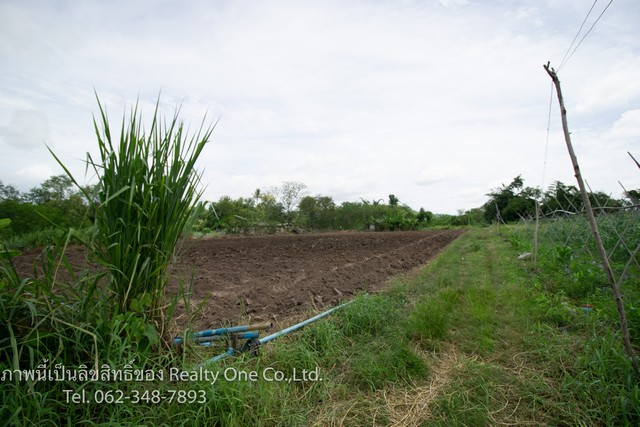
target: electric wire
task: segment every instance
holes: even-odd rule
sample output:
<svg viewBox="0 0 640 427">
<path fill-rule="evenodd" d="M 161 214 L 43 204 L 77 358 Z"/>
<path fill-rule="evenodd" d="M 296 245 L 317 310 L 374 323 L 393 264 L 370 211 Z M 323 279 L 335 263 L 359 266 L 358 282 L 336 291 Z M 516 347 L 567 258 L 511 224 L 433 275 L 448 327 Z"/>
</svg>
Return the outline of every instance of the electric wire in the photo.
<svg viewBox="0 0 640 427">
<path fill-rule="evenodd" d="M 550 86 L 550 94 L 549 99 L 547 124 L 546 135 L 546 142 L 545 147 L 543 168 L 542 175 L 541 189 L 544 191 L 544 187 L 546 183 L 546 175 L 548 156 L 548 152 L 550 136 L 550 128 L 551 120 L 552 106 L 554 87 L 553 81 L 551 81 Z"/>
<path fill-rule="evenodd" d="M 581 24 L 570 45 L 564 55 L 560 63 L 559 69 L 560 68 L 564 65 L 568 55 L 581 32 L 587 20 L 594 8 L 598 1 L 599 0 L 595 0 Z"/>
<path fill-rule="evenodd" d="M 593 29 L 602 17 L 609 7 L 612 4 L 613 0 L 610 0 L 609 2 L 602 11 L 598 17 L 593 23 L 589 29 L 580 40 L 576 46 L 573 51 L 560 66 L 559 65 L 558 72 L 565 65 L 575 53 L 584 40 Z"/>
</svg>

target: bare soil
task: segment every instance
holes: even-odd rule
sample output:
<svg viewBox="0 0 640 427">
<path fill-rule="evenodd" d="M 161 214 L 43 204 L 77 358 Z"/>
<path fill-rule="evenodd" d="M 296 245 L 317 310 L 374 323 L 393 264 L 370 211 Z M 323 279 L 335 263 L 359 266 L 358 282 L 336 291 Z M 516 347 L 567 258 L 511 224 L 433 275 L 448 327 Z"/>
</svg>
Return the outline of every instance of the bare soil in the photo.
<svg viewBox="0 0 640 427">
<path fill-rule="evenodd" d="M 167 291 L 167 295 L 177 295 L 183 282 L 188 289 L 190 281 L 190 306 L 192 311 L 202 303 L 202 309 L 194 320 L 196 327 L 205 329 L 243 322 L 273 321 L 279 323 L 284 319 L 299 315 L 312 308 L 321 309 L 336 305 L 360 292 L 375 292 L 384 288 L 392 277 L 409 273 L 433 257 L 464 231 L 458 230 L 434 230 L 407 232 L 351 232 L 309 233 L 294 235 L 231 236 L 190 240 L 175 265 Z M 40 272 L 34 270 L 34 261 L 41 252 L 35 251 L 15 259 L 16 269 L 22 277 L 32 277 Z M 73 247 L 65 252 L 70 264 L 79 269 L 97 269 L 88 262 L 85 248 Z M 184 301 L 178 302 L 179 325 L 186 321 Z"/>
<path fill-rule="evenodd" d="M 362 291 L 374 292 L 384 288 L 392 277 L 409 272 L 425 263 L 461 234 L 460 230 L 401 232 L 345 232 L 314 234 L 211 238 L 195 241 L 179 259 L 177 268 L 187 280 L 193 275 L 191 304 L 195 305 L 205 300 L 203 309 L 196 321 L 197 326 L 204 328 L 218 327 L 222 324 L 245 322 L 275 321 L 295 315 L 312 308 L 323 309 L 337 304 Z M 174 294 L 178 291 L 178 281 L 174 280 L 169 286 L 168 292 Z"/>
</svg>

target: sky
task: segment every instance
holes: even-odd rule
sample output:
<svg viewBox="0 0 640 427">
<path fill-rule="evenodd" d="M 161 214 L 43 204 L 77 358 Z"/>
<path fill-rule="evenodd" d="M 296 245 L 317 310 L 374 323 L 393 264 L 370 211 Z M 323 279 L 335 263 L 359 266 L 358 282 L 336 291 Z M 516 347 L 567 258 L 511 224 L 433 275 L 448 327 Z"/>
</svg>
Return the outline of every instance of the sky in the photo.
<svg viewBox="0 0 640 427">
<path fill-rule="evenodd" d="M 335 202 L 387 199 L 392 194 L 409 207 L 451 214 L 481 206 L 490 191 L 522 175 L 526 185 L 545 188 L 555 180 L 576 185 L 562 132 L 558 102 L 543 64 L 558 68 L 567 53 L 572 55 L 559 71 L 574 146 L 584 176 L 592 188 L 621 198 L 620 181 L 627 189 L 640 188 L 640 172 L 626 152 L 640 159 L 640 1 L 614 0 L 575 50 L 576 46 L 610 1 L 572 0 L 318 0 L 312 1 L 170 0 L 0 0 L 0 180 L 24 192 L 63 171 L 48 151 L 49 146 L 81 182 L 95 183 L 97 177 L 85 174 L 86 153 L 98 154 L 92 116 L 99 114 L 96 92 L 116 130 L 137 100 L 147 123 L 159 96 L 161 114 L 171 118 L 177 108 L 192 133 L 203 123 L 216 124 L 212 137 L 199 160 L 205 199 L 213 201 L 224 195 L 237 198 L 290 181 L 304 182 L 310 195 L 332 196 Z M 583 21 L 582 32 L 569 49 Z"/>
</svg>

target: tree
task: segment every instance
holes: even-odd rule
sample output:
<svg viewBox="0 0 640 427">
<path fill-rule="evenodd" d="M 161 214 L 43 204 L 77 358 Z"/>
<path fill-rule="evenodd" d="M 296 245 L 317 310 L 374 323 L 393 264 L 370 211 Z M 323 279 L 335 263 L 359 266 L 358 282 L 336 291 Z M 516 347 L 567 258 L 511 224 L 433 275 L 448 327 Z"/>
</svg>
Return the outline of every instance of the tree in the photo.
<svg viewBox="0 0 640 427">
<path fill-rule="evenodd" d="M 567 185 L 559 181 L 555 181 L 543 195 L 541 209 L 544 214 L 570 212 L 579 212 L 584 209 L 584 205 L 581 193 L 577 187 L 571 185 Z M 589 194 L 590 201 L 594 208 L 603 207 L 622 207 L 626 203 L 622 200 L 615 199 L 603 192 L 597 191 Z"/>
<path fill-rule="evenodd" d="M 433 213 L 429 211 L 425 211 L 424 208 L 421 207 L 418 213 L 416 218 L 419 224 L 430 224 L 433 218 Z"/>
<path fill-rule="evenodd" d="M 68 199 L 74 192 L 74 185 L 72 180 L 66 175 L 57 175 L 49 178 L 38 187 L 33 187 L 26 196 L 27 200 L 35 204 L 40 205 L 51 201 L 58 202 Z"/>
<path fill-rule="evenodd" d="M 305 196 L 300 201 L 298 205 L 298 211 L 299 215 L 298 219 L 302 225 L 312 229 L 328 229 L 333 228 L 335 209 L 335 204 L 332 198 L 327 196 Z"/>
<path fill-rule="evenodd" d="M 287 223 L 292 223 L 292 214 L 294 210 L 298 205 L 302 197 L 304 197 L 307 193 L 307 187 L 304 183 L 293 181 L 285 181 L 278 187 L 274 188 L 272 192 L 276 197 L 278 202 L 282 205 Z"/>
<path fill-rule="evenodd" d="M 399 202 L 399 200 L 394 194 L 390 194 L 389 197 L 389 205 L 390 207 L 394 207 L 398 206 Z"/>
<path fill-rule="evenodd" d="M 566 212 L 578 212 L 582 210 L 583 206 L 583 202 L 581 194 L 577 187 L 571 185 L 567 185 L 559 181 L 556 181 L 551 184 L 546 192 L 544 192 L 541 207 L 542 212 L 546 214 L 565 211 Z"/>
<path fill-rule="evenodd" d="M 204 216 L 204 226 L 209 229 L 220 230 L 224 230 L 230 232 L 236 232 L 242 230 L 247 230 L 251 225 L 253 213 L 255 211 L 253 199 L 249 198 L 243 198 L 233 199 L 228 196 L 223 196 L 216 202 L 211 202 L 207 211 Z"/>
<path fill-rule="evenodd" d="M 625 195 L 629 198 L 630 203 L 634 205 L 639 205 L 640 203 L 640 189 L 638 190 L 630 190 L 626 192 L 625 191 Z"/>
<path fill-rule="evenodd" d="M 0 179 L 0 201 L 5 200 L 11 200 L 18 201 L 21 197 L 20 192 L 11 185 L 4 185 Z"/>
<path fill-rule="evenodd" d="M 285 221 L 284 209 L 281 203 L 279 203 L 274 195 L 267 191 L 263 191 L 260 196 L 260 201 L 256 206 L 256 216 L 258 221 L 276 224 L 280 224 Z"/>
<path fill-rule="evenodd" d="M 517 175 L 510 184 L 506 186 L 503 184 L 501 188 L 496 189 L 489 193 L 490 199 L 484 206 L 484 215 L 487 222 L 493 222 L 499 216 L 504 221 L 517 221 L 520 217 L 528 215 L 535 215 L 536 203 L 536 199 L 540 197 L 540 189 L 529 187 L 525 187 L 523 178 Z"/>
</svg>

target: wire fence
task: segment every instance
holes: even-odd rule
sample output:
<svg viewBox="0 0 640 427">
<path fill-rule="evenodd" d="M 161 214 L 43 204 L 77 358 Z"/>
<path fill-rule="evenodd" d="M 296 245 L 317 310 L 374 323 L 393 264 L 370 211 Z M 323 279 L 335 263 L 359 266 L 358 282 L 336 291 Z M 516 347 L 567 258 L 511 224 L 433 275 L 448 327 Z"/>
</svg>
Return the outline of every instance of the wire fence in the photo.
<svg viewBox="0 0 640 427">
<path fill-rule="evenodd" d="M 585 211 L 576 209 L 563 209 L 539 215 L 537 222 L 534 216 L 521 218 L 517 227 L 513 227 L 512 231 L 519 241 L 531 241 L 531 256 L 536 263 L 553 262 L 562 262 L 565 269 L 579 271 L 581 267 L 588 267 L 588 271 L 601 269 L 601 262 Z M 629 281 L 635 289 L 640 281 L 640 207 L 632 204 L 622 207 L 603 206 L 596 203 L 594 207 L 598 229 L 616 280 L 619 285 Z M 538 244 L 533 244 L 537 237 Z M 605 281 L 602 286 L 608 286 Z"/>
</svg>

